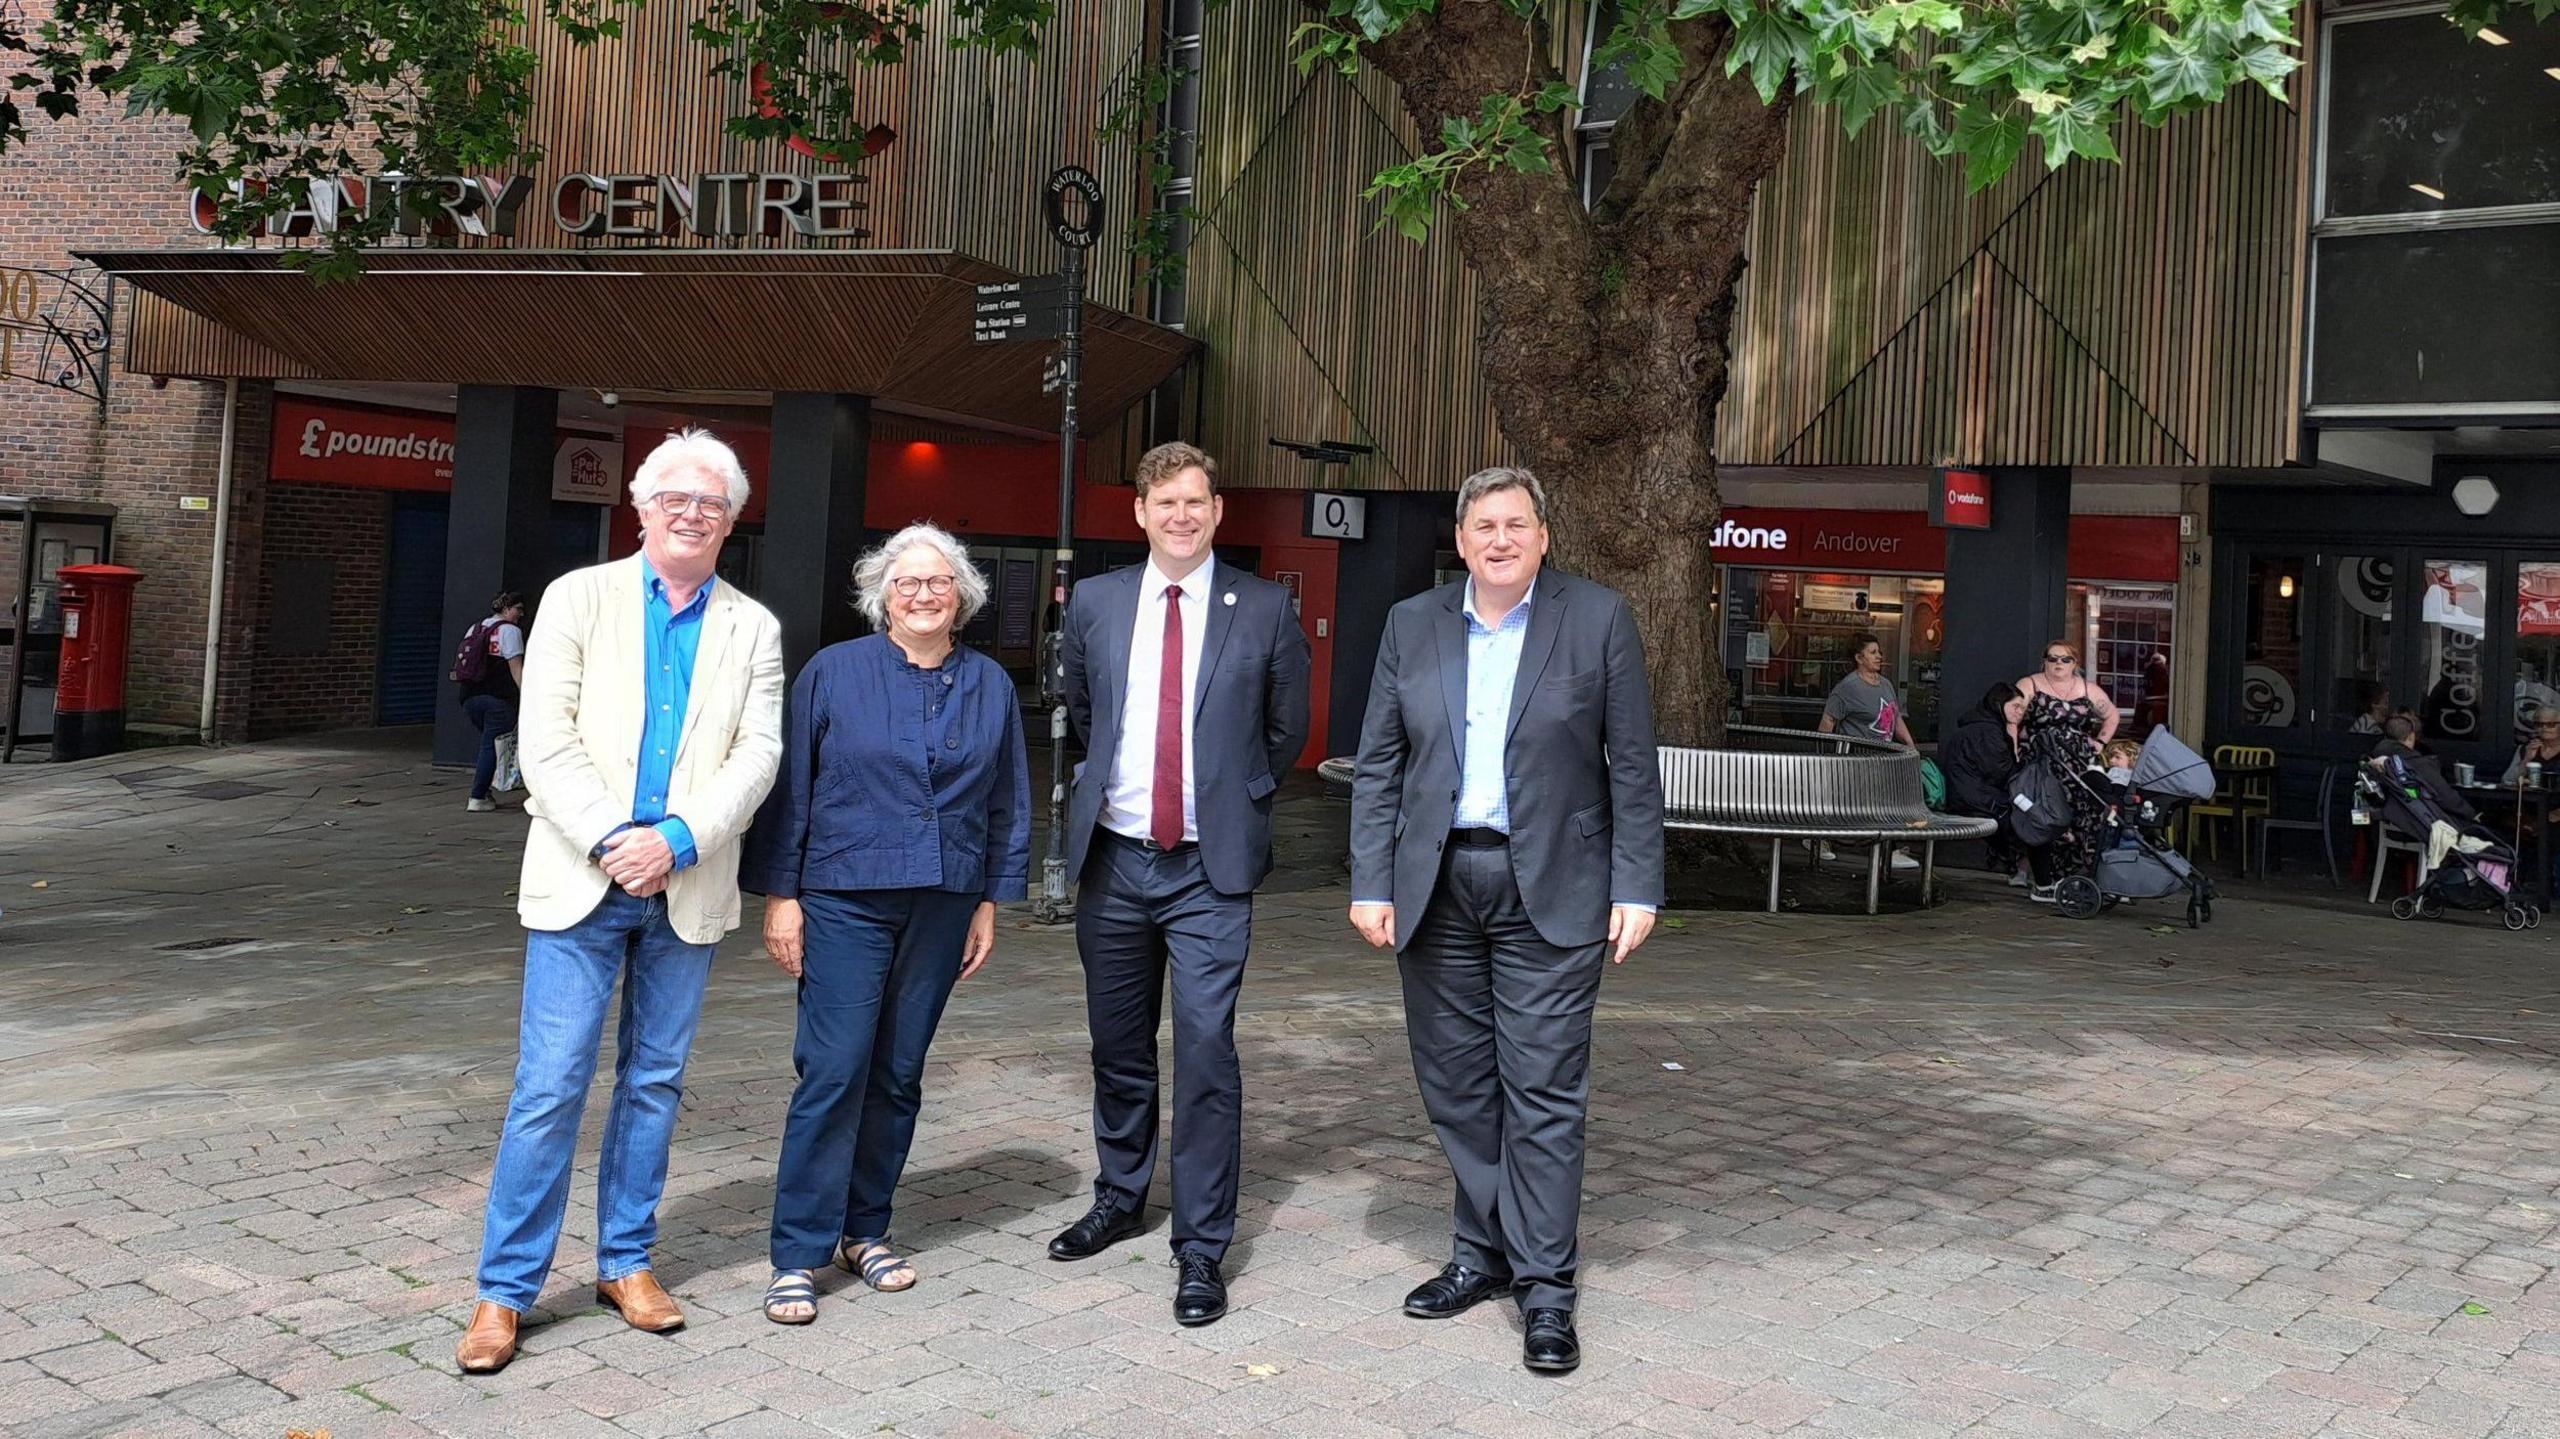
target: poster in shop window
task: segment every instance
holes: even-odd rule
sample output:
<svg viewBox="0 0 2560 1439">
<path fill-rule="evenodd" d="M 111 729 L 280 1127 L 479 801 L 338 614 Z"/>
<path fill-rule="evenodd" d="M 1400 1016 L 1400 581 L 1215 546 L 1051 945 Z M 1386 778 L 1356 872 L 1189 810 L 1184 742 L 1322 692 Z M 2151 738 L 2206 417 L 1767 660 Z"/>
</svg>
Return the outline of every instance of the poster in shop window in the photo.
<svg viewBox="0 0 2560 1439">
<path fill-rule="evenodd" d="M 623 447 L 620 440 L 578 435 L 562 435 L 556 448 L 551 495 L 554 500 L 609 505 L 617 501 L 623 472 Z"/>
</svg>

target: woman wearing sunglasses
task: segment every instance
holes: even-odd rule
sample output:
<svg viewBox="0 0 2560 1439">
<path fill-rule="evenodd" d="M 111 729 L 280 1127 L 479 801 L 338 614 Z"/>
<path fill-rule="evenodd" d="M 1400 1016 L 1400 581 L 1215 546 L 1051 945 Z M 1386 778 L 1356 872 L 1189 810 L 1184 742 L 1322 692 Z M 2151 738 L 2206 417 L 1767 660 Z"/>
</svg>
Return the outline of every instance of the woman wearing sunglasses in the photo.
<svg viewBox="0 0 2560 1439">
<path fill-rule="evenodd" d="M 2020 727 L 2022 762 L 2043 763 L 2066 779 L 2090 766 L 2120 724 L 2120 715 L 2107 693 L 2078 673 L 2078 650 L 2066 639 L 2045 645 L 2040 669 L 2018 683 L 2029 699 Z M 2065 784 L 2075 812 L 2070 826 L 2053 843 L 2028 851 L 2033 882 L 2029 897 L 2040 903 L 2053 903 L 2056 883 L 2064 876 L 2092 871 L 2104 805 L 2090 785 Z"/>
<path fill-rule="evenodd" d="M 763 933 L 769 956 L 798 983 L 794 1089 L 780 1156 L 764 1314 L 776 1323 L 805 1324 L 816 1318 L 815 1270 L 831 1262 L 882 1293 L 911 1288 L 917 1274 L 889 1243 L 890 1202 L 914 1138 L 926 1052 L 955 984 L 978 971 L 994 948 L 996 902 L 1025 898 L 1030 844 L 1026 750 L 1014 685 L 996 660 L 956 644 L 958 632 L 987 601 L 986 583 L 957 540 L 937 527 L 917 523 L 861 558 L 855 569 L 856 604 L 878 633 L 823 649 L 792 686 L 780 774 L 749 841 L 741 887 L 767 896 Z"/>
</svg>

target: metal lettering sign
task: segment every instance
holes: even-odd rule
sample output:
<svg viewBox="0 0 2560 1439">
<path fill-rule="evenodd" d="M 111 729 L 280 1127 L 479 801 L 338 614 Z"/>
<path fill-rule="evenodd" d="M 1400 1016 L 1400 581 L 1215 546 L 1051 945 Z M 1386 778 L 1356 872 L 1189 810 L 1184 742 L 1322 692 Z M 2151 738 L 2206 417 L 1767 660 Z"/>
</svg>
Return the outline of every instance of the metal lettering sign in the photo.
<svg viewBox="0 0 2560 1439">
<path fill-rule="evenodd" d="M 1064 166 L 1053 172 L 1046 185 L 1047 218 L 1052 236 L 1061 244 L 1078 250 L 1091 248 L 1099 238 L 1106 211 L 1103 189 L 1096 178 L 1080 166 Z"/>
</svg>

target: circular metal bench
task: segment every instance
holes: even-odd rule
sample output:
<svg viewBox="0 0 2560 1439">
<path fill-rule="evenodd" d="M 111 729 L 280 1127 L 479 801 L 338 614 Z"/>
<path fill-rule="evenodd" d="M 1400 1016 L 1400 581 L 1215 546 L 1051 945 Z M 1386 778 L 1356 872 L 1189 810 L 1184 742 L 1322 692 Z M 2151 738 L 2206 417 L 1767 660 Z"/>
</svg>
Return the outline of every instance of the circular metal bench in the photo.
<svg viewBox="0 0 2560 1439">
<path fill-rule="evenodd" d="M 1934 883 L 1934 846 L 1941 840 L 1984 839 L 1997 829 L 1994 820 L 1934 813 L 1926 804 L 1920 755 L 1901 746 L 1835 734 L 1755 726 L 1730 726 L 1723 750 L 1665 746 L 1658 750 L 1667 828 L 1770 839 L 1767 911 L 1776 913 L 1785 844 L 1790 841 L 1870 843 L 1866 912 L 1876 914 L 1886 856 L 1893 845 L 1916 844 L 1923 850 L 1922 902 L 1928 902 Z"/>
</svg>

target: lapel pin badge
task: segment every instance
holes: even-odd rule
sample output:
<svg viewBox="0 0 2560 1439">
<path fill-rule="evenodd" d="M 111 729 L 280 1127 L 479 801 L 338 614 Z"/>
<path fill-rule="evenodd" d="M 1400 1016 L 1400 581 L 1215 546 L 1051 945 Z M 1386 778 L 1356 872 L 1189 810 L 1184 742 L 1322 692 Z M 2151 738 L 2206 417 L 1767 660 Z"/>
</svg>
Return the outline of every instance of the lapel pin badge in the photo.
<svg viewBox="0 0 2560 1439">
<path fill-rule="evenodd" d="M 1234 592 L 1230 591 L 1223 594 L 1223 603 L 1228 606 L 1232 607 L 1236 602 L 1236 597 Z"/>
</svg>

